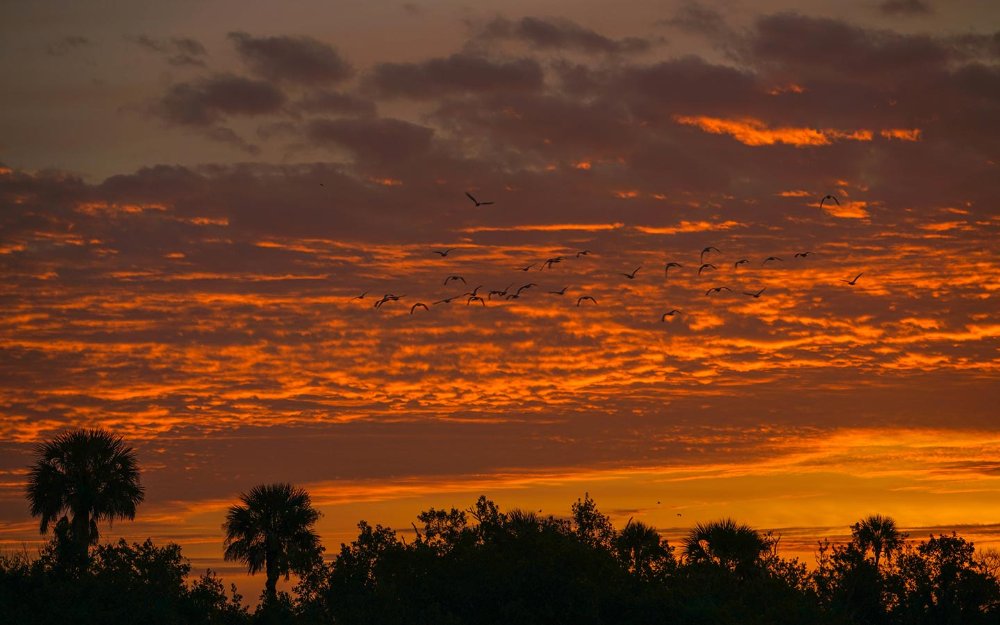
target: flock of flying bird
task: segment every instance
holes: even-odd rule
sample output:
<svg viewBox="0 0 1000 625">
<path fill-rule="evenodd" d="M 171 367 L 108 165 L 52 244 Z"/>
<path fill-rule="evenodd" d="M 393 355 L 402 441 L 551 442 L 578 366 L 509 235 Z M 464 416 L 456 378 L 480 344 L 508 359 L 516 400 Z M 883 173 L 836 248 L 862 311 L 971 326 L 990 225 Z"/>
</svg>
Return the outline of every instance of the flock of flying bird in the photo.
<svg viewBox="0 0 1000 625">
<path fill-rule="evenodd" d="M 467 306 L 476 302 L 485 307 L 487 302 L 494 299 L 507 300 L 519 299 L 525 291 L 540 286 L 536 283 L 529 282 L 513 290 L 515 282 L 500 290 L 489 290 L 484 298 L 480 293 L 484 287 L 480 285 L 469 291 L 433 302 L 432 305 L 448 304 L 464 297 Z M 699 277 L 706 271 L 718 270 L 718 265 L 704 260 L 707 254 L 721 254 L 721 250 L 713 246 L 708 246 L 700 251 L 697 273 Z M 542 261 L 514 268 L 523 272 L 528 272 L 536 267 L 540 270 L 552 269 L 554 265 L 567 260 L 568 256 L 554 256 Z M 381 309 L 386 303 L 398 301 L 406 296 L 387 293 L 374 303 L 374 309 Z M 465 277 L 455 274 L 450 274 L 443 281 L 444 286 L 459 282 L 467 286 Z M 677 262 L 670 261 L 664 265 L 664 278 L 669 277 L 671 269 L 681 269 L 685 266 Z M 706 296 L 725 291 L 732 293 L 732 289 L 726 286 L 716 286 L 705 291 Z M 479 201 L 470 192 L 464 194 L 478 207 L 492 205 L 493 201 Z M 598 303 L 594 296 L 582 295 L 577 298 L 576 306 L 580 307 L 584 302 Z M 758 300 L 767 288 L 763 287 L 756 291 L 743 291 L 742 294 Z M 660 315 L 660 321 L 664 322 L 670 317 L 681 314 L 682 310 L 672 309 Z M 634 280 L 642 265 L 629 272 L 616 274 L 628 280 Z M 417 301 L 410 308 L 409 314 L 413 315 L 417 309 L 430 310 L 427 304 Z M 450 248 L 442 250 L 431 250 L 443 259 L 458 248 Z M 733 263 L 734 270 L 738 270 L 742 265 L 750 264 L 749 258 L 741 258 Z M 837 197 L 827 194 L 820 201 L 820 208 L 828 200 L 839 205 Z M 784 262 L 783 258 L 776 256 L 770 256 L 763 260 L 762 265 L 774 262 Z M 842 279 L 841 281 L 853 287 L 863 274 L 863 271 L 850 280 Z M 573 258 L 591 255 L 592 251 L 585 249 L 575 252 Z M 560 291 L 546 291 L 552 295 L 565 296 L 568 287 L 563 287 Z M 794 253 L 794 258 L 806 258 L 813 253 L 811 251 Z M 351 300 L 364 300 L 370 291 L 366 291 Z"/>
</svg>

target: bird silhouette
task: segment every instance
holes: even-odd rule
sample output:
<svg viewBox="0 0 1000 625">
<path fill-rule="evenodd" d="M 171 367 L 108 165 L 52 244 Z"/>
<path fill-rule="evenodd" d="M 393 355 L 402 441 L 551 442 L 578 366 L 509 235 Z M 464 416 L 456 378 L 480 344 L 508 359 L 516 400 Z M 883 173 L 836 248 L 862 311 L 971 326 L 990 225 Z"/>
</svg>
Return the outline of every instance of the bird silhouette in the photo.
<svg viewBox="0 0 1000 625">
<path fill-rule="evenodd" d="M 376 309 L 380 309 L 382 305 L 389 301 L 398 301 L 402 296 L 397 296 L 393 294 L 386 294 L 377 302 L 376 302 L 374 306 Z"/>
<path fill-rule="evenodd" d="M 478 296 L 478 292 L 480 288 L 481 289 L 483 285 L 479 285 L 474 289 L 472 291 L 461 294 L 464 296 L 471 296 L 473 297 Z"/>
<path fill-rule="evenodd" d="M 442 257 L 447 257 L 449 253 L 455 249 L 457 248 L 450 248 L 443 251 L 434 250 L 433 252 L 440 255 Z"/>
<path fill-rule="evenodd" d="M 476 207 L 495 204 L 493 201 L 487 201 L 481 202 L 476 199 L 471 193 L 465 192 L 466 196 L 473 201 Z"/>
<path fill-rule="evenodd" d="M 823 208 L 823 206 L 826 200 L 831 200 L 836 204 L 839 206 L 839 200 L 834 196 L 830 194 L 826 194 L 821 200 L 820 204 L 820 208 Z"/>
<path fill-rule="evenodd" d="M 568 287 L 563 287 L 561 290 L 557 291 L 548 291 L 548 293 L 552 294 L 561 295 L 565 295 L 565 293 Z"/>
<path fill-rule="evenodd" d="M 731 291 L 731 289 L 727 287 L 723 286 L 719 287 L 714 287 L 707 290 L 705 294 L 706 296 L 714 292 L 718 293 L 722 291 L 722 290 Z"/>
<path fill-rule="evenodd" d="M 592 252 L 589 250 L 581 250 L 583 251 L 578 251 L 575 256 L 578 258 L 581 256 L 589 255 Z"/>
<path fill-rule="evenodd" d="M 578 298 L 576 306 L 579 307 L 583 301 L 588 300 L 592 301 L 595 304 L 597 304 L 597 300 L 594 298 L 590 296 L 582 296 Z"/>
<path fill-rule="evenodd" d="M 704 264 L 704 255 L 709 252 L 712 251 L 719 253 L 721 253 L 719 249 L 712 246 L 710 246 L 703 249 L 700 254 L 700 262 Z"/>
<path fill-rule="evenodd" d="M 470 297 L 469 297 L 467 301 L 467 307 L 473 301 L 479 301 L 484 307 L 486 306 L 485 301 L 482 297 L 474 295 Z"/>
<path fill-rule="evenodd" d="M 734 263 L 734 269 L 736 269 L 742 264 L 746 264 L 750 262 L 747 258 L 742 258 Z"/>
<path fill-rule="evenodd" d="M 676 309 L 674 309 L 670 311 L 662 314 L 660 322 L 665 322 L 667 318 L 668 317 L 672 317 L 677 314 L 681 313 L 681 311 Z"/>
<path fill-rule="evenodd" d="M 783 263 L 783 259 L 779 257 L 774 256 L 770 256 L 764 260 L 762 264 L 765 264 L 770 261 L 782 261 Z"/>
<path fill-rule="evenodd" d="M 539 270 L 547 268 L 551 269 L 551 266 L 564 260 L 565 257 L 559 256 L 557 257 L 550 258 L 544 261 L 542 268 L 541 266 Z"/>
<path fill-rule="evenodd" d="M 538 263 L 532 263 L 532 264 L 522 267 L 518 267 L 519 270 L 527 272 L 528 271 Z"/>
<path fill-rule="evenodd" d="M 365 297 L 369 292 L 370 291 L 365 291 L 360 295 L 353 298 L 352 297 L 352 301 L 355 300 L 361 300 L 365 298 Z"/>
<path fill-rule="evenodd" d="M 449 304 L 454 300 L 462 296 L 460 295 L 456 296 L 455 296 L 448 298 L 447 298 L 434 302 L 433 301 L 433 305 L 444 304 Z"/>
<path fill-rule="evenodd" d="M 522 291 L 530 288 L 538 286 L 536 283 L 529 283 L 518 288 L 515 294 L 519 296 Z"/>
<path fill-rule="evenodd" d="M 808 257 L 808 256 L 813 253 L 808 251 L 806 252 L 795 253 L 794 256 L 796 258 L 800 258 L 798 257 L 804 258 Z"/>
<path fill-rule="evenodd" d="M 421 307 L 425 310 L 429 310 L 427 306 L 421 302 L 417 302 L 412 306 L 411 307 L 409 315 L 413 315 L 416 308 Z"/>
<path fill-rule="evenodd" d="M 704 263 L 699 267 L 698 272 L 699 277 L 705 269 L 709 268 L 714 270 L 718 268 L 713 264 L 708 263 Z"/>
<path fill-rule="evenodd" d="M 629 273 L 622 273 L 618 274 L 621 275 L 631 280 L 635 279 L 635 276 L 637 272 L 641 269 L 641 266 L 633 270 L 633 272 Z"/>
<path fill-rule="evenodd" d="M 509 290 L 513 285 L 513 283 L 502 290 L 491 290 L 488 294 L 488 299 L 491 299 L 493 295 L 498 295 L 496 296 L 502 297 L 506 296 Z"/>
<path fill-rule="evenodd" d="M 850 280 L 845 280 L 841 279 L 841 282 L 844 282 L 852 286 L 854 286 L 859 278 L 863 275 L 863 272 L 857 275 L 854 279 Z"/>
<path fill-rule="evenodd" d="M 461 276 L 457 275 L 452 275 L 447 277 L 443 284 L 446 285 L 450 282 L 453 281 L 462 281 L 464 285 L 466 283 L 465 279 Z"/>
<path fill-rule="evenodd" d="M 669 276 L 669 269 L 672 267 L 682 268 L 684 266 L 679 263 L 673 262 L 668 262 L 665 266 L 665 276 Z"/>
<path fill-rule="evenodd" d="M 756 299 L 760 297 L 760 296 L 766 288 L 765 286 L 764 288 L 762 288 L 758 291 L 754 293 L 750 292 L 743 292 L 744 295 L 750 296 Z"/>
</svg>

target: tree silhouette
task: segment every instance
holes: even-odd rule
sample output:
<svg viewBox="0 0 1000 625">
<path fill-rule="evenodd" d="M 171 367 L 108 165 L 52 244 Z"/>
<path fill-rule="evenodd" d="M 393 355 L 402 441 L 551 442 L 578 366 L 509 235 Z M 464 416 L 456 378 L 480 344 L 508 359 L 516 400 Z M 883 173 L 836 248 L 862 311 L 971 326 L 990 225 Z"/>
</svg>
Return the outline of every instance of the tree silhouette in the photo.
<svg viewBox="0 0 1000 625">
<path fill-rule="evenodd" d="M 629 522 L 626 527 L 619 533 L 614 542 L 615 549 L 618 560 L 628 572 L 643 580 L 651 580 L 673 567 L 674 563 L 671 549 L 655 529 L 641 522 Z"/>
<path fill-rule="evenodd" d="M 684 554 L 691 563 L 713 563 L 742 575 L 746 574 L 760 563 L 762 557 L 769 548 L 768 542 L 759 533 L 748 526 L 727 518 L 717 521 L 697 525 L 691 531 L 684 541 Z"/>
<path fill-rule="evenodd" d="M 246 564 L 251 575 L 264 569 L 266 575 L 265 602 L 272 603 L 277 599 L 276 584 L 282 574 L 287 579 L 291 572 L 301 574 L 317 563 L 321 555 L 319 536 L 311 529 L 321 514 L 312 507 L 308 492 L 286 483 L 256 486 L 241 496 L 242 505 L 234 505 L 229 509 L 223 528 L 226 532 L 224 559 L 228 561 L 239 561 Z"/>
<path fill-rule="evenodd" d="M 144 490 L 139 481 L 139 471 L 135 453 L 120 437 L 99 428 L 65 433 L 36 447 L 38 459 L 30 469 L 26 493 L 32 516 L 41 516 L 40 533 L 46 533 L 51 522 L 56 521 L 56 534 L 63 562 L 86 568 L 89 556 L 89 546 L 97 543 L 99 538 L 98 522 L 103 520 L 134 519 L 137 505 L 144 500 Z"/>
<path fill-rule="evenodd" d="M 866 554 L 869 549 L 873 552 L 874 564 L 878 568 L 882 554 L 890 557 L 892 553 L 900 549 L 907 536 L 899 531 L 894 520 L 890 517 L 879 514 L 873 514 L 851 526 L 853 538 L 862 552 Z"/>
</svg>

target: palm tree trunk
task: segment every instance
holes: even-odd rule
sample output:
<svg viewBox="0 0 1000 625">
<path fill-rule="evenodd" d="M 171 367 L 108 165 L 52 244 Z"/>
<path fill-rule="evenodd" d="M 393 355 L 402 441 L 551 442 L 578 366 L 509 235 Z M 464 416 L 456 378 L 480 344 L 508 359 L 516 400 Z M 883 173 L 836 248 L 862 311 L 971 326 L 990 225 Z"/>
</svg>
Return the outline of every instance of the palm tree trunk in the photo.
<svg viewBox="0 0 1000 625">
<path fill-rule="evenodd" d="M 276 590 L 276 585 L 278 580 L 279 574 L 277 567 L 273 562 L 273 557 L 267 557 L 265 565 L 266 569 L 265 602 L 268 604 L 272 604 L 277 599 Z"/>
<path fill-rule="evenodd" d="M 88 509 L 87 510 L 75 511 L 72 523 L 72 539 L 75 549 L 74 557 L 83 570 L 87 568 L 89 564 L 90 522 Z"/>
</svg>

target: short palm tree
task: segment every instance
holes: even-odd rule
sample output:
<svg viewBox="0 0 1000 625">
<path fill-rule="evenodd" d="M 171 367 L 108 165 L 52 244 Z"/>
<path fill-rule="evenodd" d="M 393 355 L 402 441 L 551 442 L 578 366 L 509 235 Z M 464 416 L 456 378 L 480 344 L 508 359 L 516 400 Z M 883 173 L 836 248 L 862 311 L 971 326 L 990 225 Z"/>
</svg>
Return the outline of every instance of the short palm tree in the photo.
<svg viewBox="0 0 1000 625">
<path fill-rule="evenodd" d="M 242 505 L 234 505 L 229 509 L 223 528 L 226 532 L 224 558 L 228 561 L 239 561 L 246 564 L 251 575 L 264 569 L 266 575 L 265 600 L 270 603 L 277 598 L 276 587 L 279 576 L 284 575 L 286 580 L 291 572 L 300 574 L 309 570 L 320 556 L 319 538 L 312 528 L 321 514 L 312 506 L 308 492 L 286 483 L 256 486 L 241 496 Z"/>
<path fill-rule="evenodd" d="M 703 524 L 699 523 L 689 534 L 684 541 L 685 556 L 692 562 L 709 562 L 720 565 L 734 572 L 746 573 L 759 563 L 769 548 L 766 539 L 746 524 L 739 524 L 730 518 Z"/>
<path fill-rule="evenodd" d="M 58 521 L 56 529 L 61 529 L 68 541 L 73 558 L 86 566 L 89 546 L 97 543 L 99 536 L 97 522 L 105 520 L 112 522 L 116 519 L 134 519 L 137 505 L 144 500 L 144 490 L 140 483 L 138 465 L 134 450 L 126 446 L 122 438 L 102 429 L 91 429 L 64 433 L 36 447 L 37 461 L 30 469 L 26 493 L 32 516 L 41 516 L 40 531 L 46 533 L 51 522 Z"/>
<path fill-rule="evenodd" d="M 859 548 L 866 553 L 870 549 L 873 554 L 875 565 L 877 569 L 882 555 L 889 556 L 901 547 L 907 535 L 900 532 L 893 518 L 877 514 L 866 517 L 852 526 L 852 535 Z"/>
</svg>

